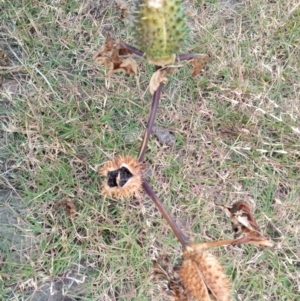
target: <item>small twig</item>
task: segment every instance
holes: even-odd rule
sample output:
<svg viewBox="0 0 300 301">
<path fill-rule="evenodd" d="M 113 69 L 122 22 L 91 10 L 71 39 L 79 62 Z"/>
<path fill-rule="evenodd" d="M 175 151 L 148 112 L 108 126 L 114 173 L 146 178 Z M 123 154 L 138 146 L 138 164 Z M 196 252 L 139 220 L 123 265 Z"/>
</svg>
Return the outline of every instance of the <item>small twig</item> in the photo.
<svg viewBox="0 0 300 301">
<path fill-rule="evenodd" d="M 165 220 L 166 220 L 177 238 L 184 248 L 188 245 L 189 241 L 189 240 L 185 235 L 180 229 L 174 220 L 169 214 L 155 193 L 150 186 L 147 181 L 143 181 L 143 188 L 144 190 L 153 201 Z"/>
<path fill-rule="evenodd" d="M 159 86 L 157 89 L 154 93 L 153 95 L 152 102 L 151 110 L 148 122 L 147 127 L 145 131 L 142 143 L 140 149 L 138 157 L 138 161 L 141 162 L 144 160 L 144 156 L 148 142 L 149 138 L 151 134 L 157 110 L 159 103 L 160 98 L 163 84 L 161 82 Z"/>
</svg>

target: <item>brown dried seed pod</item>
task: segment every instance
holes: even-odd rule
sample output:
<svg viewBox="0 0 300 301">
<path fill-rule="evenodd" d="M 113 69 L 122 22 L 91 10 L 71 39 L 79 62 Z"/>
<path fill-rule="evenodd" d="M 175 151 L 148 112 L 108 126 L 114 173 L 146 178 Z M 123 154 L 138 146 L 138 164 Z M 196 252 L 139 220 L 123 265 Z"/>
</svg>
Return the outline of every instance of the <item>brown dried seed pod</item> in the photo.
<svg viewBox="0 0 300 301">
<path fill-rule="evenodd" d="M 183 282 L 187 290 L 191 291 L 191 292 L 196 299 L 203 301 L 211 301 L 208 291 L 207 287 L 204 282 L 200 270 L 199 272 L 199 267 L 198 267 L 193 259 L 184 255 L 185 258 L 183 262 L 180 270 L 180 274 Z"/>
<path fill-rule="evenodd" d="M 142 178 L 145 167 L 145 165 L 129 155 L 125 156 L 119 155 L 115 160 L 106 162 L 102 168 L 99 171 L 100 174 L 106 177 L 102 185 L 101 193 L 106 197 L 114 197 L 117 199 L 130 197 L 134 195 L 139 195 L 142 189 Z"/>
<path fill-rule="evenodd" d="M 197 250 L 197 251 L 192 248 L 188 247 L 183 255 L 184 259 L 180 272 L 181 277 L 186 289 L 190 291 L 199 301 L 210 301 L 215 299 L 210 297 L 209 292 L 210 291 L 214 298 L 218 301 L 230 301 L 230 286 L 229 281 L 227 277 L 224 272 L 222 267 L 218 261 L 212 254 L 208 253 L 203 250 Z"/>
<path fill-rule="evenodd" d="M 247 202 L 243 201 L 238 201 L 229 206 L 219 205 L 219 206 L 231 220 L 235 240 L 230 243 L 233 244 L 240 244 L 245 243 L 254 245 L 258 246 L 273 247 L 273 241 L 263 235 L 259 226 L 252 212 L 252 208 Z"/>
</svg>

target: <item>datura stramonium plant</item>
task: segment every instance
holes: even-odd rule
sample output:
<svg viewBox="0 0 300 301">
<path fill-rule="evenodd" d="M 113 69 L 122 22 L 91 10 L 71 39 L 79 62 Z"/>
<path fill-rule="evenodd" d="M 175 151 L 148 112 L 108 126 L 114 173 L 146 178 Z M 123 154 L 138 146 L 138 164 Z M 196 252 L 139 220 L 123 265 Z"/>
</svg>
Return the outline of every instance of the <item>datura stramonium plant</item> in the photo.
<svg viewBox="0 0 300 301">
<path fill-rule="evenodd" d="M 164 66 L 175 62 L 176 54 L 179 50 L 182 43 L 185 39 L 189 30 L 186 24 L 186 18 L 182 4 L 180 0 L 137 0 L 135 16 L 135 36 L 137 45 L 145 54 L 149 62 L 158 66 Z"/>
</svg>

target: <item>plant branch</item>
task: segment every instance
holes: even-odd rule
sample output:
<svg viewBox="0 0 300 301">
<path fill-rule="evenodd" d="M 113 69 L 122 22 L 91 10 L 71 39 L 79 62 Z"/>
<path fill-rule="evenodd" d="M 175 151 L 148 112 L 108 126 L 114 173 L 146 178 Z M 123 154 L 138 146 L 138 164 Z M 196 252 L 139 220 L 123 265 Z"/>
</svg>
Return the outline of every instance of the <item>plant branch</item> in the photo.
<svg viewBox="0 0 300 301">
<path fill-rule="evenodd" d="M 148 142 L 150 136 L 152 131 L 152 129 L 156 115 L 157 110 L 159 103 L 160 98 L 163 84 L 161 82 L 159 86 L 157 89 L 154 93 L 153 95 L 152 102 L 151 110 L 147 125 L 147 127 L 145 131 L 142 143 L 140 149 L 138 157 L 138 161 L 141 162 L 144 160 L 144 156 Z"/>
<path fill-rule="evenodd" d="M 262 247 L 263 246 L 267 247 L 271 247 L 275 244 L 270 240 L 263 237 L 262 237 L 251 235 L 248 236 L 245 236 L 240 238 L 234 239 L 227 239 L 214 241 L 210 242 L 200 243 L 194 243 L 189 246 L 191 246 L 195 249 L 203 250 L 204 249 L 221 246 L 230 245 L 249 244 Z"/>
<path fill-rule="evenodd" d="M 199 59 L 204 58 L 202 59 L 207 59 L 209 56 L 205 54 L 189 53 L 185 53 L 187 54 L 182 54 L 176 55 L 176 62 L 178 62 L 194 59 Z"/>
<path fill-rule="evenodd" d="M 143 184 L 143 188 L 144 190 L 153 201 L 165 220 L 166 220 L 177 238 L 184 248 L 188 245 L 189 241 L 189 240 L 185 235 L 180 229 L 174 220 L 169 214 L 159 199 L 146 180 L 144 180 Z"/>
<path fill-rule="evenodd" d="M 200 59 L 202 58 L 207 59 L 208 56 L 205 54 L 190 53 L 186 53 L 184 54 L 180 54 L 176 55 L 176 57 L 175 61 L 178 62 L 194 59 Z M 122 41 L 120 41 L 122 47 L 126 48 L 128 50 L 134 54 L 141 57 L 144 57 L 145 55 L 141 50 Z"/>
<path fill-rule="evenodd" d="M 144 53 L 140 50 L 137 48 L 126 43 L 122 41 L 121 42 L 121 46 L 125 48 L 131 52 L 139 56 L 143 57 L 144 55 Z"/>
</svg>

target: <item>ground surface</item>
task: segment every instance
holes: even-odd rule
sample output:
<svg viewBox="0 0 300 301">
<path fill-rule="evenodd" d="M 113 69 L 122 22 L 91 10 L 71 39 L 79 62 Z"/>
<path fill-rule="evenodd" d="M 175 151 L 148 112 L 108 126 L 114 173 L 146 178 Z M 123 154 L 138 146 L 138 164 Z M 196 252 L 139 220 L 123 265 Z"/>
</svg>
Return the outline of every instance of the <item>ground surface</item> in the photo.
<svg viewBox="0 0 300 301">
<path fill-rule="evenodd" d="M 137 155 L 150 106 L 151 97 L 147 88 L 153 69 L 146 61 L 137 59 L 140 67 L 138 77 L 116 74 L 109 80 L 105 79 L 105 69 L 94 64 L 93 57 L 109 32 L 129 43 L 133 43 L 131 15 L 124 20 L 113 1 L 9 1 L 0 3 L 0 111 L 2 130 L 0 138 L 1 162 L 0 186 L 0 300 L 164 300 L 149 277 L 152 259 L 163 253 L 169 254 L 174 262 L 181 257 L 181 247 L 147 196 L 127 201 L 104 200 L 99 193 L 100 176 L 96 173 L 98 166 L 118 153 Z M 165 144 L 152 136 L 146 158 L 151 183 L 182 229 L 195 241 L 207 241 L 231 237 L 230 223 L 213 203 L 218 202 L 226 204 L 242 199 L 256 207 L 255 215 L 264 232 L 276 242 L 274 249 L 262 250 L 251 246 L 219 248 L 216 252 L 233 283 L 233 300 L 298 300 L 300 287 L 300 102 L 299 29 L 300 7 L 297 0 L 279 1 L 256 0 L 246 1 L 192 1 L 184 1 L 190 18 L 191 37 L 182 51 L 208 53 L 213 59 L 202 75 L 190 77 L 191 66 L 184 66 L 170 76 L 163 93 L 156 124 L 174 135 L 176 142 Z M 77 211 L 77 217 L 71 220 L 58 203 L 67 199 L 74 203 Z M 125 1 L 131 10 L 134 1 Z"/>
</svg>

